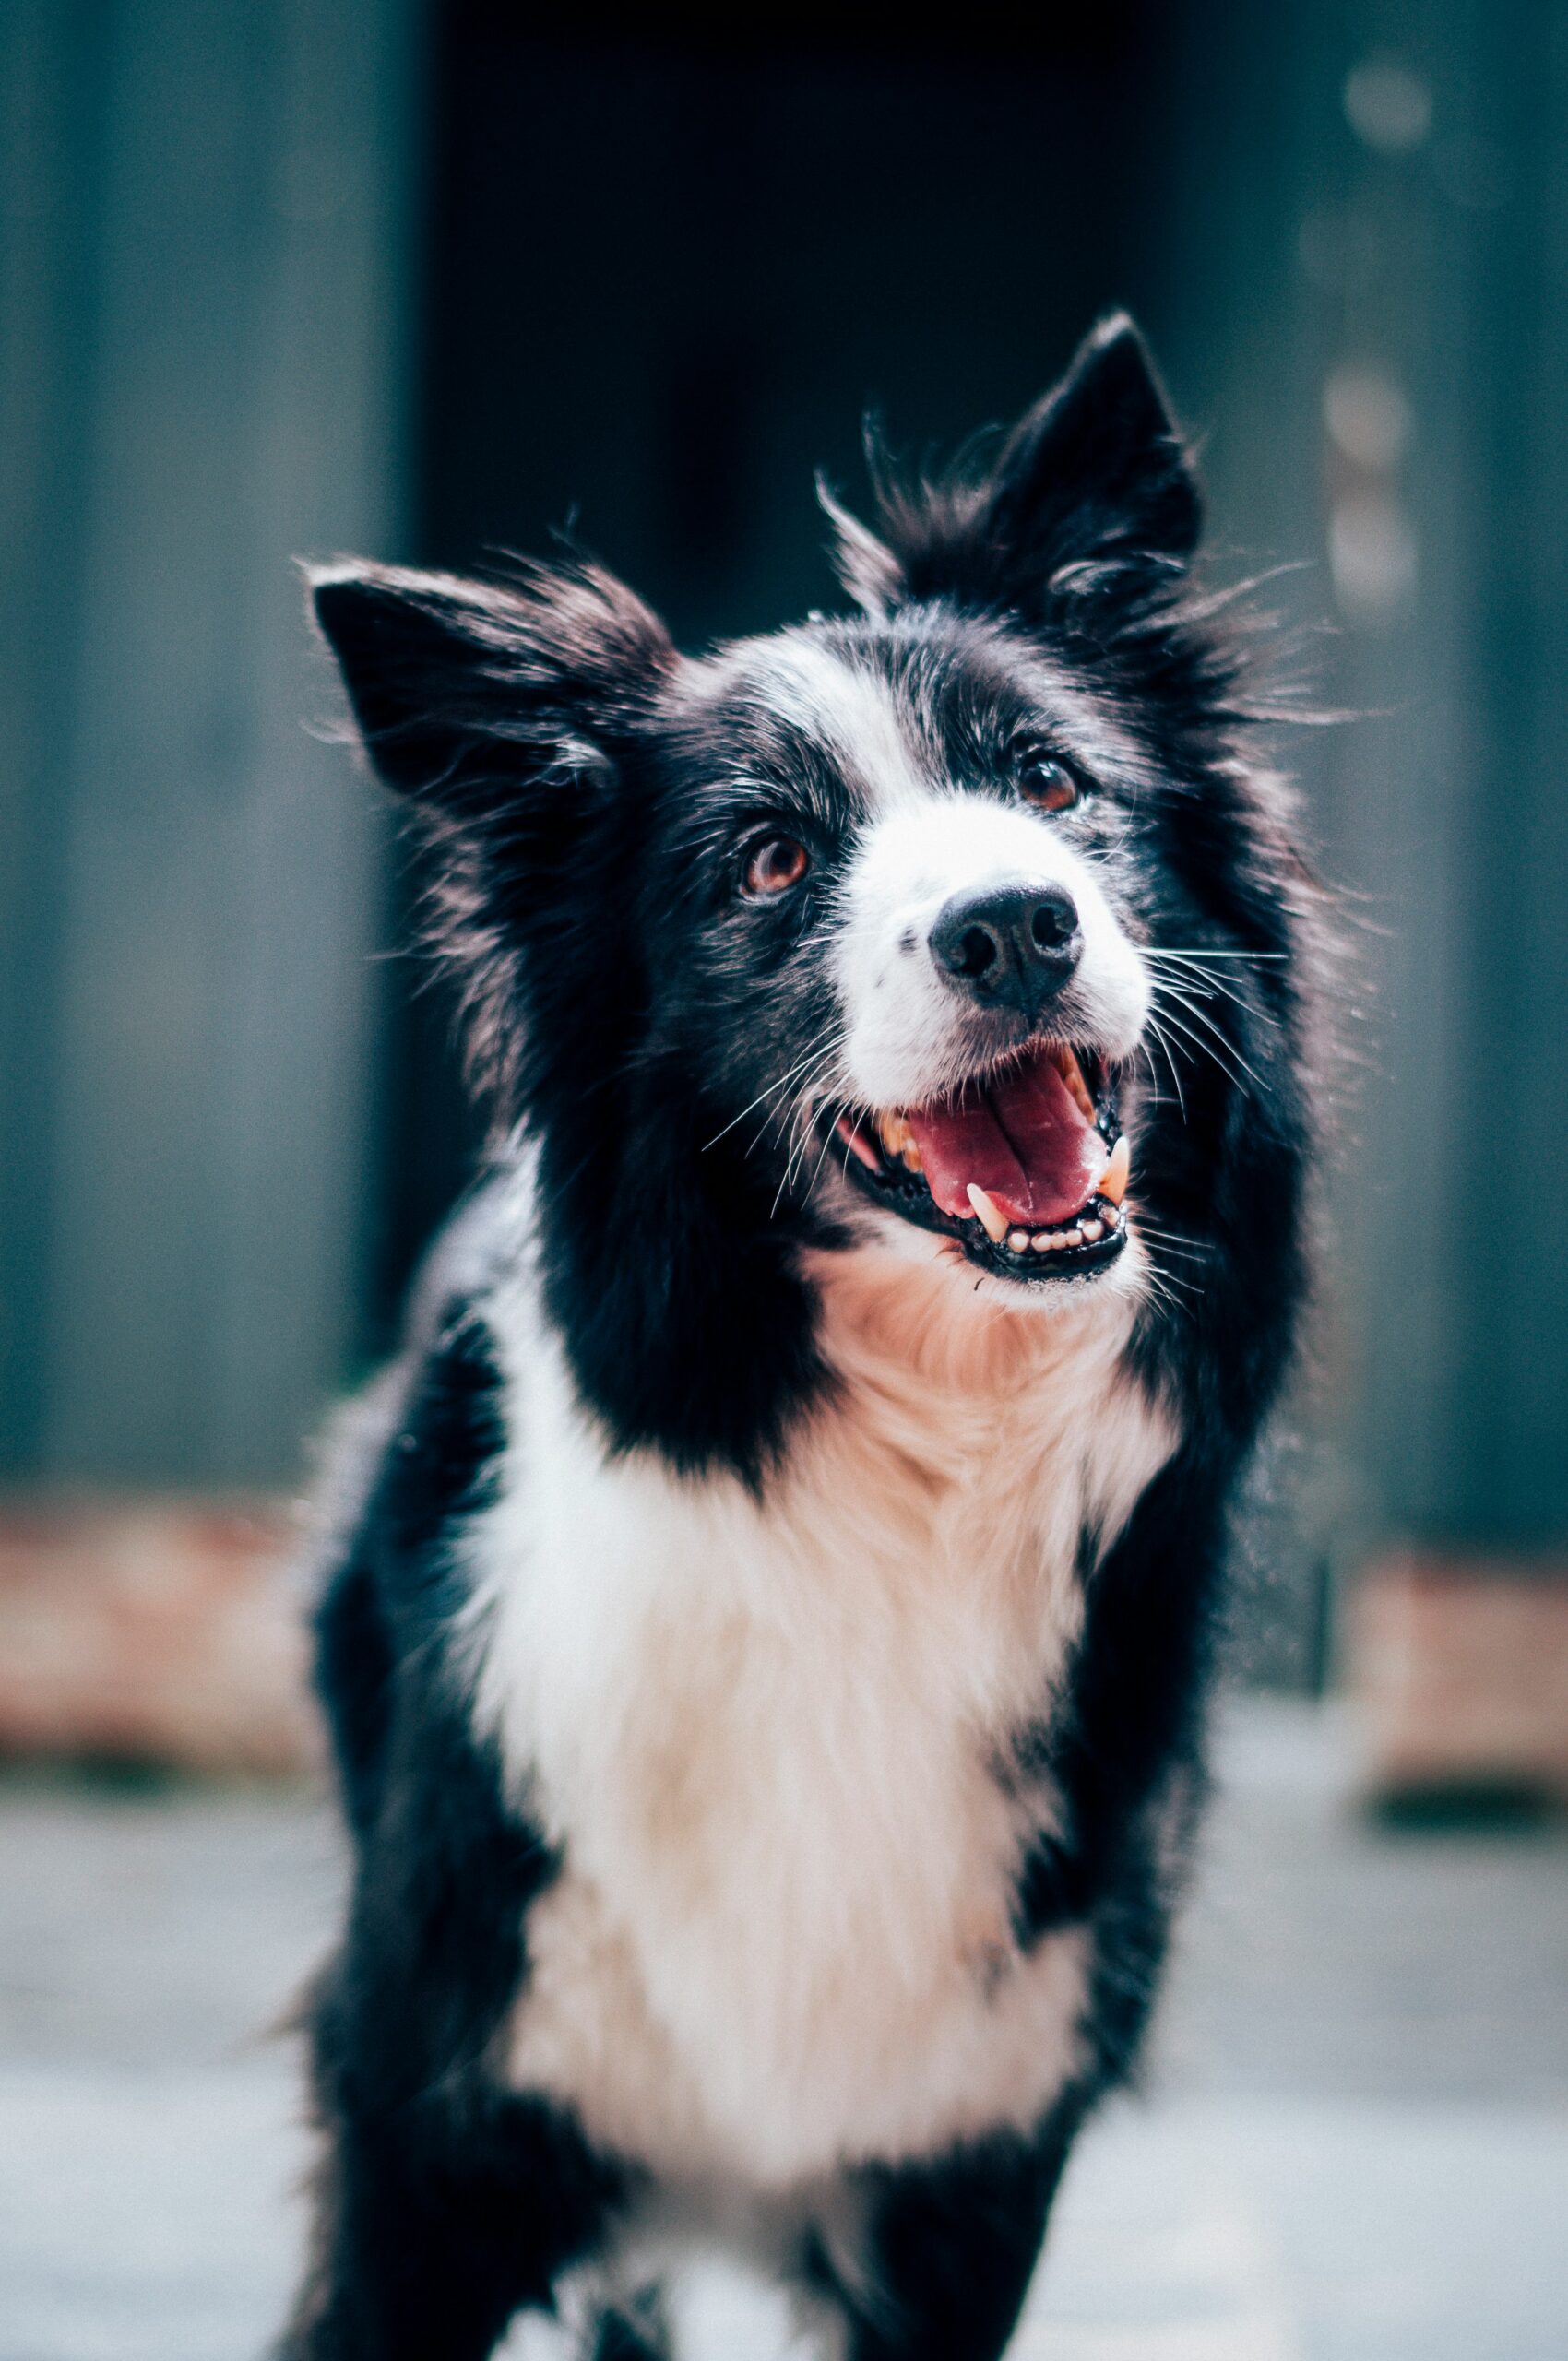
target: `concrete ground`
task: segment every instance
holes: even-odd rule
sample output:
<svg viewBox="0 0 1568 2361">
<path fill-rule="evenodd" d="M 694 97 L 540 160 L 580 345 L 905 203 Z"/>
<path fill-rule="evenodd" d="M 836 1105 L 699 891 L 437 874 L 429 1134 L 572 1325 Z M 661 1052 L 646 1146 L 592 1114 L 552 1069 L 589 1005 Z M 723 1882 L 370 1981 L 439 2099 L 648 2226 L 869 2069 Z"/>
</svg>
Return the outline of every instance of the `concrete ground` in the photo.
<svg viewBox="0 0 1568 2361">
<path fill-rule="evenodd" d="M 1374 1833 L 1348 1805 L 1342 1727 L 1311 1709 L 1253 1703 L 1229 1717 L 1202 1889 L 1190 1914 L 1145 2095 L 1116 2106 L 1086 2137 L 1071 2172 L 1019 2353 L 1030 2361 L 1568 2361 L 1568 1833 L 1545 1828 L 1506 1835 Z M 260 2354 L 285 2302 L 301 2230 L 291 2190 L 303 2159 L 291 2049 L 266 2031 L 324 1944 L 340 1874 L 329 1818 L 313 1804 L 285 1796 L 186 1790 L 152 1798 L 17 1775 L 0 1784 L 0 2361 L 225 2361 Z M 730 2361 L 748 2361 L 740 2331 L 725 2340 Z"/>
</svg>

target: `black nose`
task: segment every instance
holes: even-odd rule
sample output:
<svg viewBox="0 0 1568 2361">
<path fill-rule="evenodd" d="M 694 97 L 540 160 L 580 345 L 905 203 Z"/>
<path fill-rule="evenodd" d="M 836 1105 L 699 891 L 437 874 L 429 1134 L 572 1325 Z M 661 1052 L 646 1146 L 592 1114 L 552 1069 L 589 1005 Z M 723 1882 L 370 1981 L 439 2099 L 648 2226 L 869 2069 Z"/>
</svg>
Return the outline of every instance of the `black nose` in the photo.
<svg viewBox="0 0 1568 2361">
<path fill-rule="evenodd" d="M 932 958 L 946 983 L 983 1005 L 1006 1005 L 1031 1018 L 1039 1017 L 1073 975 L 1082 956 L 1083 942 L 1075 903 L 1064 887 L 1052 886 L 973 893 L 954 896 L 939 913 L 929 936 Z"/>
</svg>

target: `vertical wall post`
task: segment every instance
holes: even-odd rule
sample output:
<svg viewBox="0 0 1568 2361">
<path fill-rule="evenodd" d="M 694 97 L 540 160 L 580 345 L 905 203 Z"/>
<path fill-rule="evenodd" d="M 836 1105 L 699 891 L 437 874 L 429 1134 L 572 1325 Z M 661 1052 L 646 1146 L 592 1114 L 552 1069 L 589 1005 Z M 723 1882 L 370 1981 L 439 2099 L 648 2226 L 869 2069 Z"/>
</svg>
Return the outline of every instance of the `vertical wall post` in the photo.
<svg viewBox="0 0 1568 2361">
<path fill-rule="evenodd" d="M 377 923 L 383 845 L 374 796 L 304 726 L 331 708 L 328 679 L 310 659 L 293 554 L 344 546 L 396 552 L 402 499 L 399 410 L 410 247 L 411 0 L 266 0 L 239 10 L 164 0 L 89 8 L 22 0 L 7 14 L 0 102 L 12 119 L 2 251 L 15 339 L 6 345 L 7 481 L 24 486 L 4 586 L 8 772 L 0 787 L 0 935 L 8 963 L 0 1046 L 6 1143 L 0 1234 L 0 1442 L 7 1475 L 146 1484 L 279 1481 L 351 1354 L 373 1025 L 367 958 Z"/>
</svg>

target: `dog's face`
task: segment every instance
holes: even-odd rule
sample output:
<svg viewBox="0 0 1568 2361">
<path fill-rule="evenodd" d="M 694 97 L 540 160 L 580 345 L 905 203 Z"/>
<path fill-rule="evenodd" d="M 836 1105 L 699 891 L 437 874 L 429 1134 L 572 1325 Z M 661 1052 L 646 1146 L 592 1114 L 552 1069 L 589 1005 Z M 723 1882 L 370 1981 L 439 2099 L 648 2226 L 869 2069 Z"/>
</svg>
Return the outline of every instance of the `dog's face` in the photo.
<svg viewBox="0 0 1568 2361">
<path fill-rule="evenodd" d="M 546 569 L 495 586 L 350 564 L 316 575 L 315 601 L 377 768 L 422 808 L 434 840 L 440 941 L 466 979 L 479 1058 L 504 1114 L 536 1138 L 553 1301 L 587 1387 L 622 1432 L 668 1438 L 671 1372 L 709 1402 L 688 1455 L 717 1448 L 750 1466 L 778 1441 L 781 1396 L 812 1382 L 811 1311 L 799 1249 L 870 1245 L 952 1268 L 964 1295 L 1041 1309 L 1147 1294 L 1157 1313 L 1184 1284 L 1150 1245 L 1162 1233 L 1206 1252 L 1242 1174 L 1245 1077 L 1281 1020 L 1287 929 L 1281 840 L 1240 758 L 1227 651 L 1182 597 L 1199 516 L 1187 462 L 1135 331 L 1113 321 L 1089 339 L 1063 383 L 1018 424 L 985 477 L 880 496 L 877 535 L 827 503 L 858 611 L 686 658 L 625 587 L 590 565 Z"/>
<path fill-rule="evenodd" d="M 930 614 L 897 624 L 820 623 L 740 646 L 683 670 L 659 734 L 661 832 L 648 866 L 663 885 L 648 910 L 658 1035 L 684 1041 L 683 1062 L 719 1130 L 764 1169 L 782 1216 L 814 1208 L 846 1238 L 878 1238 L 904 1255 L 968 1266 L 1040 1302 L 1115 1271 L 1128 1243 L 1121 1082 L 1143 1041 L 1152 991 L 1137 943 L 1148 930 L 1125 839 L 1150 765 L 1134 734 L 1065 666 L 998 621 Z"/>
</svg>

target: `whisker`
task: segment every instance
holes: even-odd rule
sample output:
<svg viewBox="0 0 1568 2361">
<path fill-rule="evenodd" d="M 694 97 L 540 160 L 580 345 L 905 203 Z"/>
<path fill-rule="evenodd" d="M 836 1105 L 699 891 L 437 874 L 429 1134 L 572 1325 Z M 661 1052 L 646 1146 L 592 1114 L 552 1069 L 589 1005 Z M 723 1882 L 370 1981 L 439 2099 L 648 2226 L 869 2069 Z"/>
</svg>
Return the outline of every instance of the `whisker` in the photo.
<svg viewBox="0 0 1568 2361">
<path fill-rule="evenodd" d="M 1139 1214 L 1140 1226 L 1147 1234 L 1174 1241 L 1185 1247 L 1206 1253 L 1214 1251 L 1212 1242 L 1187 1233 L 1170 1230 L 1149 1221 L 1142 1206 L 1136 1208 Z"/>
<path fill-rule="evenodd" d="M 744 1153 L 748 1158 L 770 1132 L 777 1131 L 781 1139 L 786 1138 L 810 1107 L 814 1097 L 823 1091 L 831 1068 L 842 1047 L 842 1038 L 819 1047 L 813 1052 L 820 1061 L 816 1071 L 799 1087 L 790 1100 L 769 1110 L 747 1145 Z"/>
<path fill-rule="evenodd" d="M 1218 994 L 1229 1000 L 1254 1020 L 1277 1029 L 1277 1021 L 1270 1012 L 1261 1008 L 1222 979 L 1212 975 L 1196 961 L 1184 963 L 1181 971 L 1184 977 L 1189 975 L 1201 977 L 1203 988 L 1208 992 Z M 1175 987 L 1166 978 L 1157 978 L 1157 987 L 1174 992 Z M 1159 955 L 1145 955 L 1157 959 Z"/>
<path fill-rule="evenodd" d="M 837 1135 L 837 1114 L 843 1109 L 839 1104 L 832 1114 L 832 1119 L 825 1127 L 822 1145 L 806 1190 L 807 1196 L 814 1190 L 825 1160 Z M 846 1142 L 845 1148 L 846 1172 L 848 1160 L 850 1151 Z"/>
<path fill-rule="evenodd" d="M 796 1171 L 812 1142 L 812 1117 L 816 1098 L 826 1097 L 829 1105 L 841 1109 L 850 1103 L 840 1093 L 823 1090 L 828 1073 L 842 1045 L 840 1040 L 825 1055 L 819 1072 L 798 1096 L 793 1119 L 798 1128 L 774 1202 L 774 1212 L 793 1180 Z M 813 1186 L 822 1161 L 820 1153 L 813 1176 Z M 832 1136 L 832 1129 L 829 1125 L 824 1145 Z"/>
<path fill-rule="evenodd" d="M 1135 1225 L 1139 1236 L 1144 1239 L 1156 1240 L 1162 1251 L 1200 1265 L 1206 1265 L 1211 1258 L 1206 1252 L 1174 1243 L 1162 1233 L 1137 1219 L 1134 1213 Z"/>
<path fill-rule="evenodd" d="M 809 1120 L 802 1120 L 799 1135 L 793 1145 L 773 1202 L 772 1214 L 776 1214 L 779 1204 L 791 1185 L 798 1165 L 802 1163 L 812 1141 L 812 1127 Z M 808 1196 L 816 1182 L 823 1161 L 835 1138 L 837 1114 L 850 1103 L 837 1093 L 827 1097 L 827 1108 L 834 1110 L 831 1121 L 826 1124 L 816 1163 L 805 1192 Z M 799 1113 L 804 1118 L 809 1112 L 809 1104 L 803 1101 Z"/>
<path fill-rule="evenodd" d="M 1283 962 L 1289 955 L 1282 953 L 1274 954 L 1216 947 L 1197 949 L 1159 946 L 1145 948 L 1143 955 L 1190 961 L 1219 959 L 1229 959 L 1261 964 Z"/>
<path fill-rule="evenodd" d="M 1172 1052 L 1158 1019 L 1151 1011 L 1146 1022 L 1165 1057 L 1170 1073 L 1183 1122 L 1187 1120 L 1184 1098 L 1180 1077 Z"/>
<path fill-rule="evenodd" d="M 1149 1295 L 1154 1301 L 1172 1312 L 1192 1318 L 1194 1309 L 1174 1291 L 1178 1284 L 1171 1274 L 1159 1268 L 1151 1256 L 1146 1258 L 1146 1273 L 1148 1282 Z"/>
<path fill-rule="evenodd" d="M 1168 1007 L 1164 1013 L 1165 1021 L 1171 1028 L 1180 1041 L 1185 1044 L 1193 1060 L 1206 1058 L 1218 1068 L 1229 1082 L 1244 1092 L 1245 1085 L 1241 1075 L 1228 1066 L 1212 1043 L 1194 1032 Z"/>
<path fill-rule="evenodd" d="M 771 1109 L 756 1137 L 761 1138 L 775 1124 L 786 1132 L 815 1095 L 822 1091 L 843 1048 L 845 1037 L 841 1031 L 836 1038 L 824 1043 L 820 1038 L 811 1054 L 817 1061 L 816 1069 L 805 1082 L 800 1084 L 790 1102 Z"/>
<path fill-rule="evenodd" d="M 1206 1040 L 1166 1006 L 1163 1012 L 1165 1020 L 1178 1035 L 1190 1044 L 1195 1054 L 1208 1057 L 1234 1086 L 1245 1093 L 1244 1073 L 1260 1090 L 1263 1086 L 1261 1079 L 1223 1033 L 1196 1008 L 1189 1012 L 1196 1021 L 1205 1024 L 1214 1041 Z M 1234 1066 L 1226 1062 L 1226 1055 L 1234 1061 Z"/>
<path fill-rule="evenodd" d="M 1155 990 L 1176 1001 L 1195 1015 L 1203 1013 L 1203 999 L 1217 991 L 1221 991 L 1249 1014 L 1255 1014 L 1251 1003 L 1206 976 L 1200 984 L 1183 973 L 1184 989 L 1165 977 L 1156 976 Z M 1273 1018 L 1265 1018 L 1272 1025 Z"/>
<path fill-rule="evenodd" d="M 705 1143 L 699 1153 L 706 1153 L 740 1123 L 757 1107 L 784 1088 L 802 1068 L 820 1053 L 826 1036 L 839 1027 L 841 1021 L 836 1013 L 814 1038 L 804 1051 L 792 1063 L 786 1073 L 761 1092 L 711 1139 Z"/>
<path fill-rule="evenodd" d="M 1184 1009 L 1194 1021 L 1203 1025 L 1229 1053 L 1241 1062 L 1241 1053 L 1220 1026 L 1205 1011 L 1201 1003 L 1164 982 L 1157 982 L 1157 991 L 1165 994 L 1166 998 Z"/>
<path fill-rule="evenodd" d="M 1140 1040 L 1137 1046 L 1138 1053 L 1144 1060 L 1148 1071 L 1150 1090 L 1150 1104 L 1158 1107 L 1167 1106 L 1173 1102 L 1164 1094 L 1159 1083 L 1151 1050 L 1146 1041 Z"/>
</svg>

